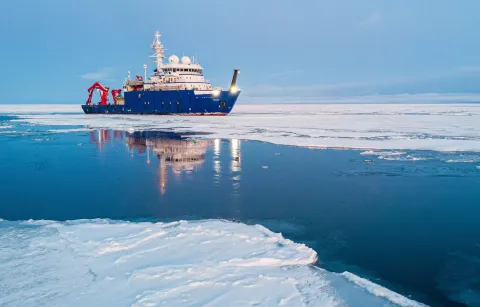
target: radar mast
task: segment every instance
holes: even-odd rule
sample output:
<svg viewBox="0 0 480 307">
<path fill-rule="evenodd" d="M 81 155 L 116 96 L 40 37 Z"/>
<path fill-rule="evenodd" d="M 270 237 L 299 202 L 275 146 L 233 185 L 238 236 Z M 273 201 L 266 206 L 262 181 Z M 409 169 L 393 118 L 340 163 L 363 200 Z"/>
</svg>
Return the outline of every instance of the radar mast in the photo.
<svg viewBox="0 0 480 307">
<path fill-rule="evenodd" d="M 162 71 L 161 66 L 163 63 L 163 58 L 165 58 L 164 52 L 165 50 L 163 45 L 160 40 L 160 35 L 159 31 L 156 31 L 155 36 L 155 38 L 151 46 L 154 51 L 155 49 L 155 53 L 152 57 L 156 58 L 157 59 L 153 62 L 157 64 L 157 72 L 159 73 Z"/>
</svg>

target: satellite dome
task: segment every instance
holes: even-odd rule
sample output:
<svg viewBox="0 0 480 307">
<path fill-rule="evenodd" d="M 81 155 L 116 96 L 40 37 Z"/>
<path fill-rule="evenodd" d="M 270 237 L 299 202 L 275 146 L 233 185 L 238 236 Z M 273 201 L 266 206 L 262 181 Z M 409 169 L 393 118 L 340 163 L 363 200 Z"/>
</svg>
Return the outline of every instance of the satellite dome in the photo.
<svg viewBox="0 0 480 307">
<path fill-rule="evenodd" d="M 169 59 L 169 63 L 172 64 L 177 64 L 179 63 L 179 59 L 178 56 L 177 56 L 174 54 L 170 56 Z"/>
<path fill-rule="evenodd" d="M 187 56 L 183 56 L 181 59 L 181 63 L 184 64 L 191 64 L 191 59 Z"/>
</svg>

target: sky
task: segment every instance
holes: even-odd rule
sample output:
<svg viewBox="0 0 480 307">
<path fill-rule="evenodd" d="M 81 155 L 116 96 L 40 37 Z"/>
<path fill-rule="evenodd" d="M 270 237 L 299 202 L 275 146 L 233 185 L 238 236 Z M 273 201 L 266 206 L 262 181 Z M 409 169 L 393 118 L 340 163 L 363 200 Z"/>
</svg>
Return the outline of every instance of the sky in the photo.
<svg viewBox="0 0 480 307">
<path fill-rule="evenodd" d="M 214 0 L 155 1 L 91 0 L 78 1 L 42 0 L 0 1 L 1 72 L 0 77 L 1 103 L 85 103 L 88 88 L 96 80 L 112 88 L 120 88 L 129 71 L 133 74 L 143 74 L 143 63 L 153 70 L 150 45 L 156 30 L 160 31 L 168 54 L 195 56 L 204 68 L 205 77 L 216 86 L 228 87 L 235 67 L 241 69 L 238 84 L 242 91 L 239 102 L 248 103 L 278 102 L 353 101 L 407 101 L 412 98 L 416 101 L 454 99 L 461 101 L 480 101 L 480 1 L 420 0 L 386 1 L 382 0 L 302 0 L 246 0 L 236 1 Z"/>
</svg>

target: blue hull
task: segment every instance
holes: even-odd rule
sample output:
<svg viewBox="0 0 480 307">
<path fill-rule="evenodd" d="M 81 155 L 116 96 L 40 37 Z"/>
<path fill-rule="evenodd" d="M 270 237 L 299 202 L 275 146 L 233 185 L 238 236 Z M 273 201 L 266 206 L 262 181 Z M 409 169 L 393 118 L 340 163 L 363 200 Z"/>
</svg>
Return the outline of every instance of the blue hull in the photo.
<svg viewBox="0 0 480 307">
<path fill-rule="evenodd" d="M 125 105 L 82 105 L 83 111 L 87 114 L 136 114 L 159 115 L 226 115 L 232 111 L 240 92 L 232 93 L 228 91 L 222 91 L 218 97 L 215 97 L 211 94 L 195 94 L 193 90 L 179 90 L 177 91 L 140 91 L 126 92 L 124 97 Z"/>
</svg>

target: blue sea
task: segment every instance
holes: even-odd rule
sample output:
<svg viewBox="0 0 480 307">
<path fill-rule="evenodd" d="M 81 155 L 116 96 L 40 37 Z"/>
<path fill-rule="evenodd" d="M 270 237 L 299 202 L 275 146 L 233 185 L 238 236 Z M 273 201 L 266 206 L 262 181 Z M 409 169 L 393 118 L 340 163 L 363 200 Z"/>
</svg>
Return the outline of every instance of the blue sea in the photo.
<svg viewBox="0 0 480 307">
<path fill-rule="evenodd" d="M 22 240 L 29 243 L 29 256 L 20 257 L 26 262 L 33 256 L 40 263 L 49 257 L 37 254 L 52 246 L 33 242 L 37 233 L 48 233 L 48 229 L 79 226 L 72 221 L 91 223 L 169 224 L 179 222 L 225 221 L 248 227 L 258 225 L 280 235 L 294 246 L 303 244 L 317 254 L 316 268 L 336 273 L 348 272 L 395 292 L 410 300 L 433 306 L 480 306 L 480 155 L 472 150 L 463 152 L 410 149 L 322 149 L 275 144 L 239 137 L 219 138 L 208 129 L 175 131 L 171 129 L 108 128 L 86 127 L 75 124 L 37 123 L 22 120 L 17 114 L 0 114 L 0 163 L 1 169 L 0 236 L 1 282 L 10 286 L 0 290 L 0 302 L 8 306 L 23 305 L 14 299 L 22 296 L 13 290 L 25 281 L 19 277 L 11 279 L 23 262 L 7 255 L 25 254 L 20 247 Z M 65 245 L 80 254 L 94 239 L 90 238 L 79 245 L 80 235 Z M 350 306 L 369 306 L 368 300 L 354 299 Z M 72 228 L 57 240 L 67 240 L 66 236 L 78 230 Z M 128 305 L 140 306 L 144 303 L 129 301 Z M 109 232 L 105 242 L 116 238 Z M 121 257 L 136 257 L 138 251 Z M 25 227 L 29 235 L 18 231 Z M 399 303 L 386 300 L 384 305 Z M 52 301 L 62 302 L 60 295 Z M 273 252 L 270 247 L 261 253 Z M 55 245 L 56 254 L 62 249 Z M 35 273 L 35 264 L 29 263 Z M 125 246 L 118 243 L 110 247 Z M 192 248 L 202 243 L 192 243 Z M 412 306 L 407 302 L 400 306 Z M 248 255 L 257 255 L 253 250 Z"/>
</svg>

